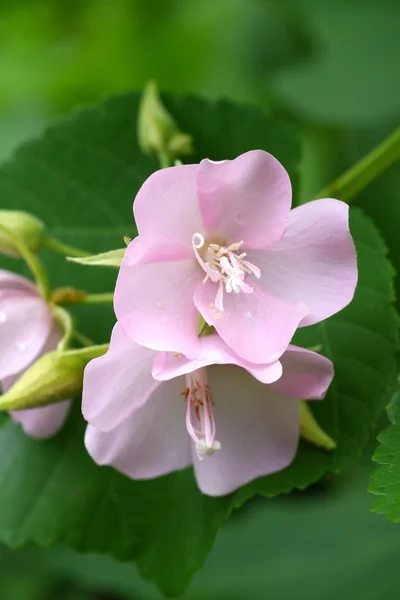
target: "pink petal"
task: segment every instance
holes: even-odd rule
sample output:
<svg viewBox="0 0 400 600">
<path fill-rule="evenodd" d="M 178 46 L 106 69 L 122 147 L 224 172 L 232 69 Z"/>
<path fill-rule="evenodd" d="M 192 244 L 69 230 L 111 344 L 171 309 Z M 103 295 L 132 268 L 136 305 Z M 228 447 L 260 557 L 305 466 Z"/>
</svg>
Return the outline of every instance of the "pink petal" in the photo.
<svg viewBox="0 0 400 600">
<path fill-rule="evenodd" d="M 71 404 L 70 400 L 56 404 L 27 410 L 13 411 L 10 414 L 13 420 L 20 423 L 25 433 L 33 438 L 40 439 L 46 439 L 51 437 L 56 434 L 63 425 L 67 417 Z M 53 323 L 50 333 L 40 353 L 40 356 L 46 353 L 56 349 L 57 345 L 61 338 L 61 333 L 57 324 Z M 23 371 L 6 378 L 0 383 L 4 393 L 12 386 L 22 374 Z"/>
<path fill-rule="evenodd" d="M 13 290 L 24 291 L 32 293 L 38 296 L 37 290 L 34 284 L 29 280 L 24 277 L 18 275 L 8 271 L 0 269 L 0 292 L 8 290 L 8 291 Z"/>
<path fill-rule="evenodd" d="M 121 326 L 128 335 L 139 344 L 158 350 L 168 350 L 181 352 L 190 357 L 195 357 L 199 350 L 198 335 L 198 316 L 193 301 L 194 290 L 199 280 L 198 267 L 194 259 L 181 261 L 156 263 L 128 267 L 123 262 L 118 279 L 115 294 L 114 305 L 116 314 Z"/>
<path fill-rule="evenodd" d="M 183 165 L 181 166 L 162 169 L 152 174 L 145 182 L 137 194 L 134 204 L 134 213 L 140 236 L 157 240 L 159 246 L 167 250 L 172 247 L 184 253 L 184 257 L 188 258 L 193 255 L 191 240 L 194 233 L 203 231 L 203 225 L 197 197 L 196 184 L 198 165 Z"/>
<path fill-rule="evenodd" d="M 236 365 L 245 369 L 257 379 L 263 383 L 270 383 L 279 379 L 282 374 L 282 366 L 280 362 L 276 361 L 265 365 L 251 363 L 241 358 L 233 352 L 231 348 L 216 334 L 211 335 L 200 338 L 200 353 L 194 360 L 190 360 L 181 354 L 167 353 L 158 353 L 155 359 L 153 367 L 153 376 L 158 380 L 163 381 L 192 372 L 203 367 L 214 364 L 227 364 Z"/>
<path fill-rule="evenodd" d="M 216 424 L 216 438 L 221 444 L 221 450 L 199 462 L 193 448 L 193 460 L 197 482 L 202 492 L 211 496 L 218 496 L 227 494 L 258 477 L 278 471 L 289 465 L 296 453 L 299 435 L 299 401 L 280 395 L 268 386 L 261 384 L 245 372 L 234 367 L 220 367 L 216 366 L 209 369 L 209 383 L 213 391 L 214 413 Z"/>
<path fill-rule="evenodd" d="M 283 374 L 281 378 L 273 383 L 271 387 L 276 391 L 287 396 L 300 399 L 320 399 L 324 397 L 330 384 L 331 384 L 334 374 L 333 362 L 321 355 L 302 348 L 290 345 L 280 359 L 283 367 Z"/>
<path fill-rule="evenodd" d="M 207 283 L 198 285 L 195 292 L 194 301 L 199 311 L 209 325 L 213 325 L 218 333 L 232 349 L 237 354 L 246 360 L 259 364 L 267 363 L 277 360 L 287 347 L 300 321 L 307 313 L 307 307 L 284 302 L 252 282 L 253 293 L 224 294 L 224 312 L 218 311 L 214 305 L 215 295 L 218 288 L 209 280 Z"/>
<path fill-rule="evenodd" d="M 244 241 L 244 248 L 264 248 L 278 241 L 284 233 L 291 205 L 291 185 L 289 177 L 282 165 L 272 155 L 260 150 L 256 150 L 245 153 L 233 160 L 224 161 L 217 163 L 206 159 L 201 162 L 198 174 L 197 187 L 200 205 L 207 236 L 211 239 L 221 239 L 225 244 Z"/>
<path fill-rule="evenodd" d="M 111 431 L 101 432 L 89 425 L 86 431 L 85 442 L 87 450 L 98 465 L 110 465 L 133 479 L 148 479 L 160 476 L 173 471 L 187 467 L 191 463 L 190 440 L 185 427 L 185 404 L 181 394 L 185 386 L 183 378 L 178 378 L 160 386 L 152 395 L 146 403 L 142 406 L 131 416 Z"/>
<path fill-rule="evenodd" d="M 24 291 L 9 291 L 0 292 L 0 380 L 23 370 L 39 355 L 49 335 L 52 325 L 52 320 L 48 306 L 41 298 Z"/>
<path fill-rule="evenodd" d="M 155 353 L 147 348 L 142 347 L 131 340 L 117 323 L 113 330 L 109 350 L 105 355 L 90 361 L 85 370 L 84 379 L 82 405 L 82 411 L 85 419 L 101 431 L 109 431 L 118 425 L 128 417 L 144 403 L 159 384 L 151 375 L 151 371 Z"/>
<path fill-rule="evenodd" d="M 55 435 L 61 428 L 64 424 L 68 415 L 71 405 L 71 401 L 67 401 L 43 407 L 26 410 L 14 411 L 10 413 L 13 420 L 20 423 L 24 432 L 32 438 L 43 439 L 47 439 Z"/>
<path fill-rule="evenodd" d="M 40 352 L 36 358 L 35 356 L 35 360 L 47 353 L 52 351 L 56 349 L 58 344 L 62 337 L 60 329 L 57 323 L 52 322 L 51 330 Z M 1 386 L 4 393 L 10 389 L 14 384 L 21 376 L 30 365 L 27 365 L 26 368 L 19 372 L 4 378 L 1 382 Z"/>
<path fill-rule="evenodd" d="M 271 249 L 260 251 L 252 251 L 248 253 L 248 260 L 255 263 L 261 270 L 262 276 L 259 282 L 264 288 L 288 302 L 305 303 L 310 309 L 310 314 L 302 320 L 301 326 L 310 325 L 324 319 L 341 310 L 352 300 L 357 282 L 357 264 L 355 248 L 349 231 L 348 220 L 348 206 L 343 202 L 332 199 L 321 199 L 295 208 L 291 213 L 287 230 L 283 238 Z"/>
</svg>

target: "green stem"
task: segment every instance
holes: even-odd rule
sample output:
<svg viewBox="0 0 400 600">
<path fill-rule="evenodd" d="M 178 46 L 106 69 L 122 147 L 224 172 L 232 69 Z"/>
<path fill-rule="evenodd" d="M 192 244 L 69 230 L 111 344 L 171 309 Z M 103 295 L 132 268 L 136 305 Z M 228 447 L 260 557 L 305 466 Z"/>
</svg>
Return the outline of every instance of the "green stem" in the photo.
<svg viewBox="0 0 400 600">
<path fill-rule="evenodd" d="M 0 229 L 13 243 L 28 266 L 35 280 L 38 291 L 45 300 L 48 300 L 50 293 L 47 275 L 43 266 L 39 260 L 31 251 L 21 238 L 16 235 L 5 227 L 0 224 Z"/>
<path fill-rule="evenodd" d="M 167 151 L 163 150 L 162 150 L 158 152 L 158 157 L 160 164 L 161 169 L 166 168 L 172 166 L 172 161 Z"/>
<path fill-rule="evenodd" d="M 74 329 L 73 320 L 70 314 L 66 310 L 59 306 L 52 306 L 52 313 L 55 319 L 61 327 L 63 332 L 63 336 L 58 345 L 56 350 L 63 351 L 67 349 L 74 334 Z"/>
<path fill-rule="evenodd" d="M 90 304 L 95 304 L 112 303 L 114 298 L 114 294 L 112 291 L 108 293 L 88 294 L 82 298 L 81 302 L 79 303 Z"/>
<path fill-rule="evenodd" d="M 336 197 L 346 202 L 350 202 L 355 196 L 400 158 L 400 127 L 388 137 L 370 153 L 362 159 L 351 168 L 317 194 L 316 198 Z"/>
<path fill-rule="evenodd" d="M 44 242 L 44 247 L 64 255 L 67 256 L 79 258 L 82 258 L 90 256 L 90 253 L 68 245 L 63 243 L 57 239 L 47 236 Z"/>
<path fill-rule="evenodd" d="M 85 335 L 78 331 L 73 331 L 73 336 L 77 342 L 78 342 L 84 347 L 90 347 L 95 345 L 95 343 L 89 338 Z"/>
</svg>

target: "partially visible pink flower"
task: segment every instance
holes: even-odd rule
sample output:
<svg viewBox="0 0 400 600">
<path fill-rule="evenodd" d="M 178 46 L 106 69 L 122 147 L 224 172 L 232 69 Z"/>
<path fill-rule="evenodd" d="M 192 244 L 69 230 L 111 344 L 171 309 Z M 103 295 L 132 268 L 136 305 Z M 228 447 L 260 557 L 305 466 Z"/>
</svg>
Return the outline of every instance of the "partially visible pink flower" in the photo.
<svg viewBox="0 0 400 600">
<path fill-rule="evenodd" d="M 25 370 L 40 356 L 56 348 L 61 336 L 58 326 L 53 320 L 47 304 L 39 295 L 35 287 L 29 280 L 6 271 L 0 269 L 0 386 L 5 393 Z M 11 412 L 12 418 L 20 423 L 27 434 L 35 438 L 48 438 L 55 434 L 62 426 L 67 416 L 70 405 L 69 400 L 54 405 L 26 410 Z"/>
<path fill-rule="evenodd" d="M 181 352 L 190 358 L 195 358 L 201 348 L 198 333 L 198 312 L 211 325 L 234 351 L 248 361 L 266 363 L 280 356 L 289 343 L 297 327 L 316 323 L 339 311 L 352 300 L 357 280 L 356 252 L 349 232 L 347 204 L 334 199 L 322 199 L 291 210 L 291 182 L 283 166 L 270 154 L 256 149 L 230 161 L 215 162 L 205 159 L 200 164 L 179 166 L 156 171 L 142 186 L 133 205 L 139 236 L 128 246 L 120 271 L 115 294 L 115 311 L 122 328 L 137 343 L 158 350 Z"/>
<path fill-rule="evenodd" d="M 307 350 L 290 346 L 280 360 L 269 364 L 252 364 L 237 356 L 217 334 L 199 338 L 200 351 L 195 361 L 171 352 L 158 353 L 133 342 L 117 323 L 114 329 L 109 350 L 105 355 L 90 362 L 85 371 L 83 397 L 83 415 L 89 423 L 85 438 L 86 447 L 97 464 L 113 466 L 133 479 L 150 479 L 193 464 L 198 484 L 203 493 L 213 496 L 223 495 L 256 478 L 285 468 L 295 457 L 299 436 L 299 399 L 323 398 L 333 376 L 333 365 L 328 359 Z"/>
</svg>

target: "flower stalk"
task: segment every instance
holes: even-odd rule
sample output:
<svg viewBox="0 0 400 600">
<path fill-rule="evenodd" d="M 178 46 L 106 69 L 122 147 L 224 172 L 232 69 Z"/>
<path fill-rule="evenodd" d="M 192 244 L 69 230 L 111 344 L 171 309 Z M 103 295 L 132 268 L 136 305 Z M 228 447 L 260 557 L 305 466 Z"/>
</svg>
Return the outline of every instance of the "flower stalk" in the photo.
<svg viewBox="0 0 400 600">
<path fill-rule="evenodd" d="M 331 197 L 337 198 L 348 203 L 373 181 L 377 178 L 393 164 L 400 159 L 400 126 L 379 145 L 356 164 L 327 186 L 316 195 L 315 199 Z"/>
<path fill-rule="evenodd" d="M 80 258 L 85 258 L 91 255 L 90 253 L 66 244 L 50 236 L 46 236 L 43 243 L 43 246 L 48 249 L 69 257 Z"/>
<path fill-rule="evenodd" d="M 41 296 L 46 300 L 49 298 L 50 292 L 47 275 L 43 266 L 39 260 L 20 237 L 2 225 L 0 225 L 0 233 L 7 237 L 17 250 L 20 256 L 24 259 L 32 274 L 35 280 L 36 285 Z"/>
</svg>

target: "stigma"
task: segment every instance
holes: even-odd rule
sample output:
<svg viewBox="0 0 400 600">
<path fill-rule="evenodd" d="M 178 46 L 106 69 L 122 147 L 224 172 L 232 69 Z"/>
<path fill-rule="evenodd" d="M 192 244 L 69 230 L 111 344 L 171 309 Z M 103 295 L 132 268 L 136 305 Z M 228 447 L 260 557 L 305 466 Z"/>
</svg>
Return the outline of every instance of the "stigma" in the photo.
<svg viewBox="0 0 400 600">
<path fill-rule="evenodd" d="M 195 445 L 197 456 L 201 461 L 205 456 L 209 456 L 221 449 L 221 444 L 215 439 L 216 433 L 216 427 L 213 408 L 212 391 L 207 382 L 207 373 L 206 368 L 200 368 L 192 373 L 186 374 L 186 387 L 182 395 L 184 396 L 186 404 L 186 428 Z"/>
<path fill-rule="evenodd" d="M 223 304 L 224 289 L 228 294 L 233 292 L 237 294 L 241 292 L 248 294 L 253 292 L 253 288 L 246 281 L 247 275 L 252 274 L 259 279 L 261 275 L 260 269 L 255 265 L 245 260 L 246 253 L 239 253 L 243 241 L 234 243 L 226 247 L 216 243 L 206 244 L 204 237 L 199 233 L 195 233 L 192 238 L 192 245 L 196 258 L 206 275 L 202 283 L 210 280 L 218 285 L 215 301 L 215 306 L 221 313 L 224 309 Z M 199 251 L 204 248 L 202 252 L 204 260 Z"/>
</svg>

